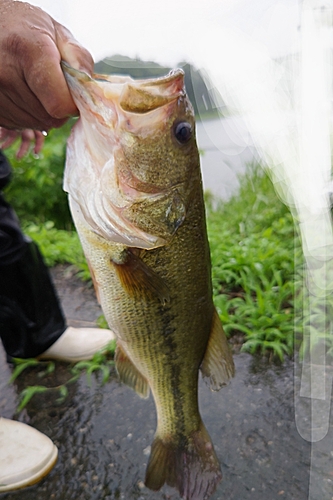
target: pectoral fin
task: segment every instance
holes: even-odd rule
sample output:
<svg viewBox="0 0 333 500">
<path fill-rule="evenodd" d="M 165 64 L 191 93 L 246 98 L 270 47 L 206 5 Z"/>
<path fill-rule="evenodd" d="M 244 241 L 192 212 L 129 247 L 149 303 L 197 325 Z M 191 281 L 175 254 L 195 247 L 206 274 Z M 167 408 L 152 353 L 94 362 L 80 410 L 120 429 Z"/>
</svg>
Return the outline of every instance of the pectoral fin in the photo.
<svg viewBox="0 0 333 500">
<path fill-rule="evenodd" d="M 150 267 L 145 264 L 141 258 L 128 248 L 125 257 L 121 263 L 112 261 L 122 285 L 130 295 L 137 297 L 149 296 L 157 296 L 163 305 L 171 300 L 168 287 L 163 279 L 154 272 Z"/>
<path fill-rule="evenodd" d="M 228 344 L 221 322 L 216 309 L 214 311 L 211 333 L 204 358 L 200 368 L 204 378 L 209 378 L 210 384 L 212 390 L 218 390 L 227 383 L 230 378 L 234 376 L 235 369 L 231 351 Z"/>
<path fill-rule="evenodd" d="M 127 355 L 118 340 L 115 356 L 115 363 L 116 367 L 120 380 L 133 389 L 143 398 L 148 398 L 150 389 L 147 381 L 137 369 Z"/>
</svg>

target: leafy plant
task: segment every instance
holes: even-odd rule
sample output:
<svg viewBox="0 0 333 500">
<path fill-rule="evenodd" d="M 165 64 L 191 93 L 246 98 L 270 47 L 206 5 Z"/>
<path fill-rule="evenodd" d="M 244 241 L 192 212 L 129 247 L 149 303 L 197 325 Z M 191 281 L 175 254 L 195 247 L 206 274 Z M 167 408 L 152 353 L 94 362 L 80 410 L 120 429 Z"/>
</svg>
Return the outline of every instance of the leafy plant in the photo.
<svg viewBox="0 0 333 500">
<path fill-rule="evenodd" d="M 42 223 L 52 220 L 56 227 L 62 229 L 73 229 L 71 217 L 68 206 L 67 197 L 62 188 L 63 172 L 65 163 L 66 143 L 72 123 L 71 121 L 59 129 L 54 129 L 50 131 L 40 154 L 36 156 L 31 153 L 19 161 L 15 155 L 17 147 L 15 144 L 5 152 L 13 168 L 13 175 L 11 183 L 6 187 L 5 194 L 6 198 L 13 207 L 22 221 L 27 220 Z"/>
<path fill-rule="evenodd" d="M 44 386 L 40 386 L 34 385 L 36 386 L 29 386 L 27 387 L 21 392 L 20 397 L 20 401 L 16 411 L 18 413 L 24 409 L 29 402 L 36 394 L 40 394 L 47 391 L 49 389 L 48 388 Z"/>
<path fill-rule="evenodd" d="M 23 224 L 23 231 L 37 243 L 44 258 L 48 266 L 53 266 L 57 263 L 62 263 L 66 262 L 71 263 L 81 261 L 83 257 L 83 252 L 76 232 L 56 229 L 53 221 L 46 221 L 48 222 L 38 224 L 27 222 Z"/>
<path fill-rule="evenodd" d="M 68 263 L 74 265 L 78 271 L 78 276 L 85 281 L 92 279 L 90 273 L 82 248 L 79 238 L 75 230 L 69 231 L 56 228 L 52 221 L 38 224 L 27 221 L 23 223 L 23 231 L 38 244 L 40 250 L 47 265 L 51 267 L 59 263 Z"/>
<path fill-rule="evenodd" d="M 84 371 L 86 373 L 87 383 L 91 386 L 91 377 L 92 373 L 100 371 L 102 374 L 101 384 L 105 384 L 108 380 L 110 376 L 110 371 L 114 363 L 113 359 L 116 346 L 116 341 L 111 341 L 103 350 L 96 352 L 91 360 L 77 362 L 69 368 L 72 376 L 66 383 L 53 387 L 48 387 L 44 385 L 35 385 L 26 387 L 20 394 L 20 400 L 17 408 L 17 412 L 22 411 L 34 396 L 49 391 L 55 391 L 59 392 L 59 397 L 57 401 L 59 403 L 63 402 L 66 398 L 68 394 L 68 385 L 76 381 Z M 13 361 L 15 365 L 10 381 L 11 382 L 15 381 L 27 368 L 34 368 L 39 370 L 38 377 L 41 379 L 53 372 L 56 364 L 52 361 L 40 361 L 36 359 L 26 359 L 14 358 Z"/>
<path fill-rule="evenodd" d="M 301 246 L 292 216 L 286 206 L 280 201 L 268 176 L 259 165 L 252 165 L 241 179 L 239 192 L 227 202 L 216 205 L 206 193 L 208 235 L 210 241 L 214 300 L 227 333 L 231 337 L 243 338 L 242 349 L 254 353 L 269 353 L 281 359 L 293 352 L 294 339 L 300 339 L 304 335 L 301 351 L 305 353 L 317 342 L 325 341 L 328 349 L 333 353 L 333 341 L 328 333 L 332 328 L 327 318 L 332 317 L 333 307 L 331 299 L 318 303 L 318 311 L 315 323 L 312 306 L 311 318 L 304 293 L 303 262 Z M 48 265 L 65 262 L 75 265 L 83 279 L 90 279 L 90 274 L 77 235 L 73 229 L 68 209 L 66 194 L 62 191 L 62 178 L 65 159 L 65 146 L 71 123 L 61 129 L 52 131 L 46 140 L 43 152 L 37 160 L 31 155 L 20 162 L 14 158 L 14 147 L 9 153 L 14 169 L 14 178 L 6 193 L 8 200 L 13 204 L 23 223 L 23 230 L 38 243 Z M 317 332 L 315 336 L 309 336 L 310 325 L 315 325 Z"/>
<path fill-rule="evenodd" d="M 294 293 L 300 293 L 301 285 L 295 282 L 295 269 L 302 265 L 302 255 L 300 242 L 295 231 L 292 217 L 286 206 L 278 199 L 270 180 L 260 167 L 253 165 L 241 180 L 240 190 L 238 194 L 214 210 L 208 202 L 208 230 L 211 252 L 214 301 L 227 334 L 231 337 L 236 334 L 241 334 L 244 339 L 242 350 L 252 352 L 271 353 L 282 360 L 285 355 L 291 355 L 294 343 Z"/>
</svg>

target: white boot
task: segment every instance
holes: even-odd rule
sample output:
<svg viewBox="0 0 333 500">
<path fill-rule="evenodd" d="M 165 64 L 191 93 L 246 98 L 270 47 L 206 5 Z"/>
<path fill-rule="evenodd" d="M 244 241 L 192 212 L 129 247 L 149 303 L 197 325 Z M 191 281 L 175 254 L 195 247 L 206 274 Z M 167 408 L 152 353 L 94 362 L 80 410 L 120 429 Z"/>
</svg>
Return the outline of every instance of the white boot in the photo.
<svg viewBox="0 0 333 500">
<path fill-rule="evenodd" d="M 53 345 L 38 357 L 40 359 L 52 359 L 70 362 L 77 362 L 83 360 L 90 360 L 96 352 L 107 346 L 110 342 L 116 338 L 112 331 L 104 329 L 94 328 L 78 328 L 68 327 Z"/>
<path fill-rule="evenodd" d="M 53 443 L 48 437 L 30 426 L 23 423 L 6 419 L 0 417 L 0 492 L 10 491 L 29 486 L 38 482 L 52 469 L 56 462 L 58 453 L 57 447 Z"/>
</svg>

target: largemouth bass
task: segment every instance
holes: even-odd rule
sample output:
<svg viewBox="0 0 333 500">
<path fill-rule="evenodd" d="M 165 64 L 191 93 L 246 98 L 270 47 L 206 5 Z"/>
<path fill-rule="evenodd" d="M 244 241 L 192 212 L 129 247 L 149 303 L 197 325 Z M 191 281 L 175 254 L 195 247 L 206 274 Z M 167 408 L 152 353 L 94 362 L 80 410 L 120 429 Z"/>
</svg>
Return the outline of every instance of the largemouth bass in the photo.
<svg viewBox="0 0 333 500">
<path fill-rule="evenodd" d="M 205 500 L 214 492 L 221 478 L 220 466 L 209 436 L 200 417 L 198 405 L 198 373 L 209 379 L 213 389 L 218 390 L 234 373 L 233 361 L 212 297 L 210 254 L 206 231 L 205 214 L 198 148 L 196 144 L 194 112 L 185 92 L 183 70 L 177 70 L 162 78 L 135 81 L 128 77 L 95 75 L 90 77 L 63 64 L 63 69 L 74 100 L 80 112 L 80 118 L 74 127 L 68 142 L 64 189 L 68 192 L 71 211 L 92 275 L 97 295 L 110 328 L 117 336 L 115 362 L 120 379 L 145 398 L 152 391 L 156 406 L 158 423 L 144 482 L 149 489 L 158 490 L 166 483 L 177 488 L 184 499 L 191 500 Z"/>
</svg>

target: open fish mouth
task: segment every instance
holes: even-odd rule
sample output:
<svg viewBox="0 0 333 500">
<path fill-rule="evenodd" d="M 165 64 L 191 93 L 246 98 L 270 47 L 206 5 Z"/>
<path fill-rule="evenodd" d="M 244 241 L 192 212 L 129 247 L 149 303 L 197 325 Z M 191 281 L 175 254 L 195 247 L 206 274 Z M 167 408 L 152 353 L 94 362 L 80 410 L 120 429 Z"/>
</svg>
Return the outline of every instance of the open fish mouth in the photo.
<svg viewBox="0 0 333 500">
<path fill-rule="evenodd" d="M 166 105 L 185 95 L 184 84 L 184 72 L 180 69 L 173 70 L 167 75 L 160 78 L 140 80 L 134 80 L 130 77 L 126 76 L 93 74 L 90 78 L 88 74 L 75 69 L 69 66 L 66 62 L 62 61 L 61 64 L 65 77 L 72 93 L 73 97 L 85 101 L 89 106 L 94 105 L 98 102 L 107 100 L 117 104 L 122 110 L 131 113 L 144 114 Z"/>
</svg>

